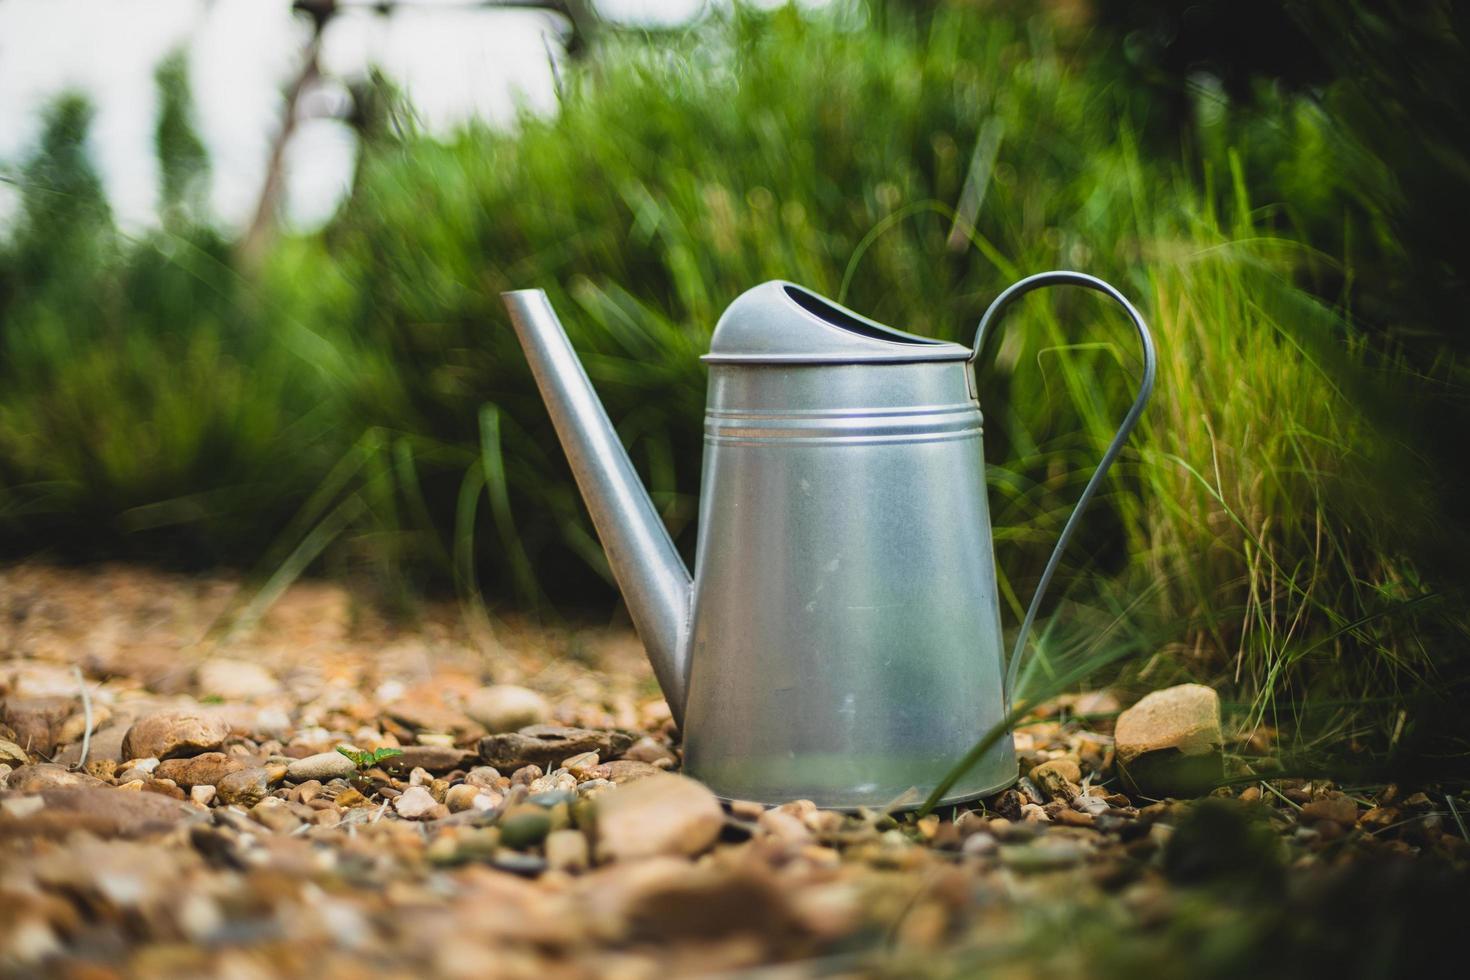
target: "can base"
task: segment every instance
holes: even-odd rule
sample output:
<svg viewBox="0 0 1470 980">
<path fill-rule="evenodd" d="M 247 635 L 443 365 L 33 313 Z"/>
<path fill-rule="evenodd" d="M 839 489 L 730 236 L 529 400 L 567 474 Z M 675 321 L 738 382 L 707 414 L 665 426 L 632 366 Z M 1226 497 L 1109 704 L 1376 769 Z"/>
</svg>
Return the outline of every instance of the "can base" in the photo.
<svg viewBox="0 0 1470 980">
<path fill-rule="evenodd" d="M 921 807 L 927 794 L 916 794 L 910 801 L 894 805 L 866 803 L 862 804 L 847 804 L 817 803 L 817 809 L 851 813 L 864 809 L 896 813 L 909 812 Z M 936 804 L 935 808 L 959 805 L 996 794 L 1016 784 L 1020 776 L 1019 770 L 1006 779 L 991 786 L 942 799 Z M 802 797 L 775 799 L 756 798 L 751 796 L 729 797 L 715 791 L 716 796 L 724 805 L 737 802 L 754 803 L 769 807 L 778 806 Z"/>
</svg>

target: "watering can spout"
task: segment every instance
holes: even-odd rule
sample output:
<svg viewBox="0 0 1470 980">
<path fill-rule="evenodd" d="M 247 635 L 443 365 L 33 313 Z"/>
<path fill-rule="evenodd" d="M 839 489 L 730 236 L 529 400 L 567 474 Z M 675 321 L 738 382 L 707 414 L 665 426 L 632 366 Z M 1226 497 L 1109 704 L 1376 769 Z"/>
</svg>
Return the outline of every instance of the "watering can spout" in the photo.
<svg viewBox="0 0 1470 980">
<path fill-rule="evenodd" d="M 687 677 L 687 645 L 692 597 L 692 579 L 543 290 L 509 291 L 501 295 L 607 555 L 612 570 L 676 723 L 683 724 Z"/>
</svg>

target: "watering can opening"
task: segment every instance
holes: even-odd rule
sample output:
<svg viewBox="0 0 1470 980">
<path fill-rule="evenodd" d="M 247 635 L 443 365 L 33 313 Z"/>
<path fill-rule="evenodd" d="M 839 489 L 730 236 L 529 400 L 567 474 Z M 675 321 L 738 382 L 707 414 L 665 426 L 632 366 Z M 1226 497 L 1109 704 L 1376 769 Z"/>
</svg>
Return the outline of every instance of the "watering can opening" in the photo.
<svg viewBox="0 0 1470 980">
<path fill-rule="evenodd" d="M 824 299 L 816 294 L 796 286 L 788 284 L 783 287 L 786 294 L 804 310 L 832 325 L 868 338 L 902 344 L 935 346 L 943 342 L 902 332 L 859 317 L 851 312 Z"/>
<path fill-rule="evenodd" d="M 786 281 L 772 280 L 746 291 L 733 302 L 716 324 L 708 353 L 702 358 L 707 364 L 788 365 L 890 364 L 925 361 L 966 361 L 970 355 L 969 347 L 909 334 L 874 321 L 806 289 Z"/>
</svg>

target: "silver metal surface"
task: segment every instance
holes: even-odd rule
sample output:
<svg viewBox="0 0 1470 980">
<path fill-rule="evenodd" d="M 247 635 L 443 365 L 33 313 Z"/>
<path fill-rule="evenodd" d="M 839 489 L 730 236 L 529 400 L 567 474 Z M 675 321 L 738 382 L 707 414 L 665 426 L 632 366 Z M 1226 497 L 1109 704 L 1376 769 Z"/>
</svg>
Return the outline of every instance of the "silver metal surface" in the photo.
<svg viewBox="0 0 1470 980">
<path fill-rule="evenodd" d="M 883 806 L 915 788 L 917 804 L 1008 710 L 997 588 L 985 484 L 981 416 L 969 370 L 990 323 L 1028 280 L 1004 294 L 985 316 L 975 348 L 926 340 L 881 326 L 787 283 L 771 282 L 744 293 L 721 318 L 712 340 L 693 606 L 687 574 L 542 292 L 509 292 L 505 300 L 667 699 L 684 732 L 685 769 L 724 797 L 775 803 L 804 797 L 826 807 Z M 986 795 L 1014 782 L 1018 764 L 1008 735 L 955 784 L 945 803 Z M 1149 371 L 1138 411 L 1152 381 L 1152 348 L 1140 318 L 1128 307 L 1145 338 Z M 1104 471 L 1137 415 L 1133 412 L 1098 472 Z"/>
<path fill-rule="evenodd" d="M 685 694 L 687 639 L 692 583 L 687 570 L 543 291 L 523 290 L 501 294 L 516 331 L 630 613 L 676 722 L 682 725 Z"/>
<path fill-rule="evenodd" d="M 879 324 L 794 284 L 776 279 L 756 286 L 739 296 L 721 317 L 712 336 L 710 353 L 701 358 L 707 363 L 851 363 L 967 360 L 972 354 L 967 347 L 910 334 Z"/>
</svg>

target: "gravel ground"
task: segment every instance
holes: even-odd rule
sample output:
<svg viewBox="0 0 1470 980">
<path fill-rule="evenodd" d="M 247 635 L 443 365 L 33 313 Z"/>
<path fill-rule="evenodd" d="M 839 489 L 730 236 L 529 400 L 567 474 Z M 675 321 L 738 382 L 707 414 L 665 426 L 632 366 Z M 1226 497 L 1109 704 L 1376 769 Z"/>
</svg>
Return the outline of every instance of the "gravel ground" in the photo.
<svg viewBox="0 0 1470 980">
<path fill-rule="evenodd" d="M 1124 794 L 1114 773 L 1113 720 L 1121 705 L 1106 691 L 1057 699 L 1017 733 L 1024 780 L 981 805 L 930 815 L 821 812 L 808 803 L 721 806 L 702 785 L 679 775 L 679 743 L 634 636 L 623 629 L 548 629 L 463 618 L 454 606 L 424 608 L 413 623 L 391 622 L 335 586 L 296 584 L 255 624 L 220 630 L 249 600 L 230 579 L 176 577 L 130 568 L 63 569 L 25 565 L 0 572 L 0 974 L 81 977 L 663 977 L 727 972 L 768 976 L 939 976 L 1282 975 L 1387 976 L 1433 968 L 1457 937 L 1470 854 L 1462 821 L 1470 805 L 1436 787 L 1340 787 L 1327 780 L 1249 781 L 1251 759 L 1273 748 L 1263 732 L 1226 747 L 1234 784 L 1201 801 L 1158 801 Z"/>
</svg>

